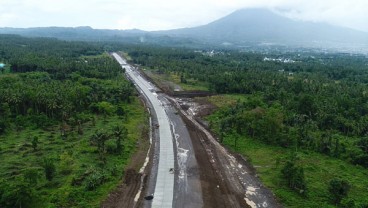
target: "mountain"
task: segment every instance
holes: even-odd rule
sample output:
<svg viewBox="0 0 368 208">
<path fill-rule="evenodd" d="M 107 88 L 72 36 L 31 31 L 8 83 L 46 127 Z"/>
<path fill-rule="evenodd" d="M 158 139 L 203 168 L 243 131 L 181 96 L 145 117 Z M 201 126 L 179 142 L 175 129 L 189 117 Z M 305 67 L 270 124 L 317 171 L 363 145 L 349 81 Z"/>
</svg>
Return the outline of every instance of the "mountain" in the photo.
<svg viewBox="0 0 368 208">
<path fill-rule="evenodd" d="M 328 24 L 293 20 L 266 9 L 243 9 L 234 12 L 227 16 L 203 26 L 165 31 L 158 31 L 155 33 L 179 37 L 188 37 L 200 39 L 204 41 L 220 43 L 232 43 L 236 44 L 243 43 L 267 43 L 291 45 L 315 44 L 340 43 L 368 44 L 368 33 L 346 28 L 334 26 Z"/>
<path fill-rule="evenodd" d="M 166 46 L 186 46 L 190 47 L 194 45 L 198 45 L 200 44 L 189 38 L 181 37 L 171 37 L 167 35 L 157 34 L 152 33 L 136 29 L 128 30 L 120 30 L 98 29 L 94 29 L 88 26 L 82 27 L 47 27 L 25 28 L 0 28 L 0 34 L 10 34 L 19 35 L 27 37 L 42 37 L 57 38 L 62 40 L 75 41 L 94 41 L 101 42 L 99 41 L 110 42 L 117 42 L 133 44 L 147 43 L 150 44 L 158 44 Z"/>
<path fill-rule="evenodd" d="M 328 24 L 294 20 L 267 9 L 241 9 L 206 25 L 190 28 L 186 28 L 171 30 L 150 32 L 139 30 L 120 30 L 94 29 L 90 27 L 55 27 L 33 28 L 19 29 L 21 28 L 0 28 L 0 34 L 16 34 L 31 37 L 52 37 L 67 40 L 110 41 L 114 41 L 130 43 L 143 43 L 158 44 L 170 46 L 203 47 L 214 46 L 221 47 L 225 46 L 240 47 L 262 47 L 275 46 L 325 48 L 343 51 L 351 51 L 368 53 L 368 33 L 346 28 L 330 25 Z"/>
<path fill-rule="evenodd" d="M 143 35 L 147 33 L 147 32 L 140 30 L 115 30 L 101 29 L 97 30 L 92 28 L 88 26 L 82 27 L 47 27 L 25 28 L 0 28 L 0 34 L 15 34 L 30 37 L 50 37 L 57 38 L 65 40 L 92 40 L 96 41 L 103 40 L 110 40 L 115 38 L 124 37 L 135 37 Z"/>
</svg>

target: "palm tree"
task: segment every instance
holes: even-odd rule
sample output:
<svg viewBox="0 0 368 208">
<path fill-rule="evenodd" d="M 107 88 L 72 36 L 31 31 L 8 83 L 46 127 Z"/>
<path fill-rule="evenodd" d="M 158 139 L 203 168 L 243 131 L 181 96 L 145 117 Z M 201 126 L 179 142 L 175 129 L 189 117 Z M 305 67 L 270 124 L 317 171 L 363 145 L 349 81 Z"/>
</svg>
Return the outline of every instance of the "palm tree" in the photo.
<svg viewBox="0 0 368 208">
<path fill-rule="evenodd" d="M 105 142 L 109 139 L 109 135 L 106 132 L 98 131 L 91 136 L 90 140 L 93 145 L 97 145 L 97 151 L 98 149 L 100 159 L 105 163 L 106 162 L 105 157 L 106 148 L 105 147 Z"/>
<path fill-rule="evenodd" d="M 116 152 L 120 154 L 124 149 L 124 145 L 122 144 L 122 140 L 126 138 L 127 136 L 128 131 L 127 130 L 123 125 L 123 127 L 119 126 L 115 126 L 113 130 L 113 135 L 116 139 Z"/>
</svg>

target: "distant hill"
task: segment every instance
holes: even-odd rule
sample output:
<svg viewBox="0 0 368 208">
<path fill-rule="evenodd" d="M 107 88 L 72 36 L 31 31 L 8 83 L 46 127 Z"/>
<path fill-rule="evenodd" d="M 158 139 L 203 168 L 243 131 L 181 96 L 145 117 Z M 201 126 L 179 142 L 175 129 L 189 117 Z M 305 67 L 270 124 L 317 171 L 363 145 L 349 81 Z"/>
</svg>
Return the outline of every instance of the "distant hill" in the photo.
<svg viewBox="0 0 368 208">
<path fill-rule="evenodd" d="M 231 43 L 235 44 L 244 43 L 266 43 L 275 44 L 298 45 L 338 43 L 368 44 L 368 33 L 358 31 L 346 28 L 334 26 L 322 23 L 318 23 L 293 20 L 266 9 L 243 9 L 234 12 L 227 16 L 203 26 L 165 31 L 159 31 L 155 33 L 179 37 L 188 37 L 200 39 L 211 42 L 222 43 Z"/>
<path fill-rule="evenodd" d="M 27 28 L 23 29 L 17 28 L 0 28 L 0 34 L 16 34 L 31 37 L 52 37 L 67 40 L 110 41 L 114 41 L 132 43 L 149 43 L 173 46 L 204 47 L 212 46 L 221 47 L 225 46 L 228 47 L 266 47 L 270 46 L 305 47 L 341 49 L 347 51 L 363 51 L 368 54 L 368 33 L 363 32 L 347 28 L 339 27 L 323 23 L 319 23 L 302 21 L 297 21 L 283 16 L 267 9 L 242 9 L 232 13 L 227 16 L 205 25 L 191 28 L 186 28 L 171 30 L 150 32 L 139 30 L 116 30 L 94 29 L 90 27 L 57 27 Z"/>
<path fill-rule="evenodd" d="M 25 28 L 0 28 L 0 34 L 12 34 L 19 35 L 27 37 L 42 37 L 57 38 L 62 40 L 77 41 L 99 41 L 130 43 L 140 43 L 157 44 L 171 46 L 187 46 L 198 45 L 201 43 L 195 43 L 193 39 L 181 37 L 171 37 L 167 35 L 161 34 L 156 34 L 136 29 L 128 30 L 121 30 L 99 29 L 94 29 L 88 26 L 82 27 L 47 27 Z"/>
<path fill-rule="evenodd" d="M 52 37 L 67 40 L 96 40 L 94 41 L 103 40 L 109 40 L 124 37 L 138 37 L 147 33 L 147 32 L 139 30 L 110 30 L 106 29 L 106 30 L 101 29 L 97 30 L 92 28 L 88 26 L 82 27 L 47 27 L 25 28 L 0 28 L 0 34 L 16 34 L 29 37 Z"/>
</svg>

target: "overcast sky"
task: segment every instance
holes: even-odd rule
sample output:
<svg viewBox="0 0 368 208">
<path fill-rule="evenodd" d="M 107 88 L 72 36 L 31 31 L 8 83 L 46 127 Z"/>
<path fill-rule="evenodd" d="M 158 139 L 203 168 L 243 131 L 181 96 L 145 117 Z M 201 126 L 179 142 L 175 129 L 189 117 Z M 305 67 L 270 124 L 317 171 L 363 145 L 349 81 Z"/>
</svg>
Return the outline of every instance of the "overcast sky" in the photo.
<svg viewBox="0 0 368 208">
<path fill-rule="evenodd" d="M 368 0 L 82 0 L 0 0 L 0 27 L 27 27 L 60 26 L 91 26 L 95 28 L 122 29 L 131 29 L 136 28 L 146 30 L 161 30 L 202 25 L 210 22 L 228 14 L 238 9 L 247 8 L 262 7 L 287 11 L 288 15 L 298 19 L 324 22 L 354 28 L 368 32 Z"/>
</svg>

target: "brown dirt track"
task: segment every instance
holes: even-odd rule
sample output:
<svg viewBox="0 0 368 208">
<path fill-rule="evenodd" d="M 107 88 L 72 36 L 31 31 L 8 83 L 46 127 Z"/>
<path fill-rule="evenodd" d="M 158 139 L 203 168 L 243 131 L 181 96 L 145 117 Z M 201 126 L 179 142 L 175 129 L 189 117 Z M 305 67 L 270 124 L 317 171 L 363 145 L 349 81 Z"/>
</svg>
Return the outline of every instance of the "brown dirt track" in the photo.
<svg viewBox="0 0 368 208">
<path fill-rule="evenodd" d="M 203 200 L 205 208 L 210 208 L 217 207 L 215 208 L 228 207 L 250 207 L 245 203 L 244 197 L 242 193 L 234 193 L 231 187 L 221 173 L 220 168 L 217 164 L 217 156 L 216 151 L 214 151 L 213 146 L 204 133 L 196 128 L 191 121 L 189 121 L 184 115 L 182 117 L 187 127 L 191 137 L 194 149 L 196 153 L 196 158 L 199 166 L 201 182 L 203 194 Z M 213 159 L 209 156 L 209 152 L 213 152 Z"/>
</svg>

